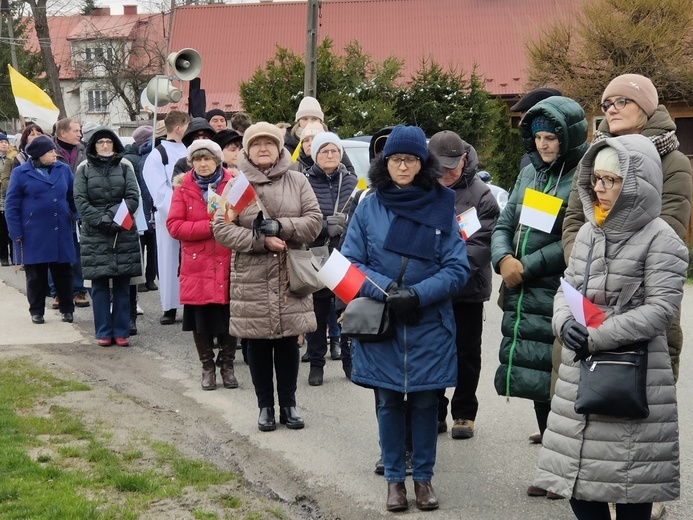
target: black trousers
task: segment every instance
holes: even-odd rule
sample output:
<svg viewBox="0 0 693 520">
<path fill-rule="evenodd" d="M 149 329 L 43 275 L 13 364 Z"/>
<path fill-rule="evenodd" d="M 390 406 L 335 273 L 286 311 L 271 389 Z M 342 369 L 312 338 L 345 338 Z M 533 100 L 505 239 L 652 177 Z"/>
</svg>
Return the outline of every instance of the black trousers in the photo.
<svg viewBox="0 0 693 520">
<path fill-rule="evenodd" d="M 153 283 L 157 275 L 157 258 L 156 239 L 155 230 L 151 231 L 145 231 L 140 237 L 141 249 L 143 253 L 143 257 L 145 264 L 145 278 L 146 282 Z"/>
<path fill-rule="evenodd" d="M 476 395 L 481 369 L 481 349 L 483 325 L 483 302 L 457 302 L 452 304 L 457 328 L 456 339 L 458 372 L 457 383 L 451 402 L 451 413 L 453 419 L 462 419 L 475 420 L 478 410 L 478 401 Z M 443 389 L 438 391 L 438 421 L 446 421 L 448 400 Z"/>
<path fill-rule="evenodd" d="M 276 339 L 248 339 L 247 360 L 252 380 L 258 401 L 258 408 L 272 407 L 275 403 L 274 396 L 274 372 L 276 372 L 277 390 L 279 406 L 284 407 L 296 406 L 296 391 L 300 360 L 297 336 L 293 336 Z"/>
<path fill-rule="evenodd" d="M 316 331 L 306 334 L 307 348 L 307 352 L 311 366 L 320 367 L 324 367 L 326 363 L 325 358 L 327 351 L 327 330 L 330 305 L 333 297 L 330 292 L 330 296 L 322 297 L 314 295 L 313 302 L 317 325 Z"/>
<path fill-rule="evenodd" d="M 571 497 L 570 504 L 575 515 L 578 520 L 610 520 L 611 518 L 607 502 L 594 502 L 575 499 Z M 640 503 L 620 504 L 616 503 L 616 515 L 617 520 L 650 520 L 652 508 L 652 503 Z"/>
<path fill-rule="evenodd" d="M 8 262 L 11 262 L 12 258 L 12 241 L 9 236 L 7 224 L 4 211 L 0 211 L 0 260 Z"/>
<path fill-rule="evenodd" d="M 45 302 L 48 292 L 48 272 L 49 268 L 53 279 L 58 299 L 61 313 L 74 313 L 74 307 L 72 289 L 72 265 L 69 263 L 44 263 L 40 264 L 29 264 L 25 265 L 25 272 L 27 296 L 30 314 L 43 316 L 45 311 Z"/>
</svg>

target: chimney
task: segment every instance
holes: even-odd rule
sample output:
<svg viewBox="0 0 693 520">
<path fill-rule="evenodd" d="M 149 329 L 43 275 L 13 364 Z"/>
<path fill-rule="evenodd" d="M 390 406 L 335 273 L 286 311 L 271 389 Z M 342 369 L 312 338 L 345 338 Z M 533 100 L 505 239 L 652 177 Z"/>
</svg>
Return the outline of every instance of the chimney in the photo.
<svg viewBox="0 0 693 520">
<path fill-rule="evenodd" d="M 110 7 L 97 7 L 92 11 L 91 16 L 110 16 Z"/>
<path fill-rule="evenodd" d="M 138 13 L 138 6 L 136 5 L 124 5 L 123 8 L 123 14 L 126 15 L 137 15 Z"/>
</svg>

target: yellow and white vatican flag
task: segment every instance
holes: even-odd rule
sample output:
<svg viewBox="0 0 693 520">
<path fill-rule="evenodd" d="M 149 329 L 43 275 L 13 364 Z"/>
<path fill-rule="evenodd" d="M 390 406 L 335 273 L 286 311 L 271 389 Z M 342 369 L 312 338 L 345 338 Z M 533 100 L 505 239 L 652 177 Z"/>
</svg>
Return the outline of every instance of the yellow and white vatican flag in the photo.
<svg viewBox="0 0 693 520">
<path fill-rule="evenodd" d="M 53 126 L 57 120 L 59 115 L 59 110 L 52 101 L 48 94 L 18 72 L 10 65 L 8 65 L 12 90 L 19 113 L 27 122 L 31 121 L 35 122 L 47 133 L 51 132 Z"/>
</svg>

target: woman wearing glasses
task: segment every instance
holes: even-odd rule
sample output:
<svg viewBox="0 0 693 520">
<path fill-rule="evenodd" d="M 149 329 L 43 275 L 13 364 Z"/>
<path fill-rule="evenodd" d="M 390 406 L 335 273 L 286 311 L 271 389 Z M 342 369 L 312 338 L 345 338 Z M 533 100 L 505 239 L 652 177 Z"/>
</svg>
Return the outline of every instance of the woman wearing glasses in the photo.
<svg viewBox="0 0 693 520">
<path fill-rule="evenodd" d="M 587 124 L 583 110 L 575 100 L 560 96 L 553 96 L 538 103 L 527 112 L 521 123 L 521 132 L 532 163 L 522 169 L 512 191 L 507 205 L 499 217 L 492 235 L 492 261 L 494 268 L 503 278 L 501 305 L 504 312 L 501 328 L 503 337 L 500 347 L 500 364 L 495 377 L 495 387 L 499 395 L 525 398 L 534 401 L 534 409 L 541 436 L 544 432 L 550 408 L 550 393 L 553 333 L 551 326 L 553 311 L 553 299 L 566 266 L 561 245 L 561 231 L 562 221 L 576 167 L 587 149 Z M 519 223 L 528 190 L 534 190 L 550 197 L 560 208 L 549 231 Z M 530 496 L 547 496 L 546 490 L 530 486 L 527 491 Z M 562 498 L 551 494 L 548 498 Z"/>
<path fill-rule="evenodd" d="M 601 108 L 605 116 L 594 136 L 593 145 L 611 136 L 622 136 L 630 134 L 640 134 L 650 139 L 655 146 L 661 158 L 663 180 L 661 217 L 672 227 L 679 237 L 685 240 L 688 233 L 691 208 L 691 164 L 687 157 L 678 150 L 679 143 L 675 134 L 676 126 L 665 107 L 659 104 L 658 93 L 649 78 L 635 74 L 625 74 L 612 79 L 602 95 Z M 563 229 L 563 243 L 566 262 L 569 257 L 578 231 L 585 221 L 584 211 L 578 195 L 577 186 L 574 185 L 570 197 Z M 667 331 L 667 340 L 672 358 L 672 369 L 677 380 L 679 369 L 679 358 L 683 343 L 683 334 L 678 316 Z"/>
<path fill-rule="evenodd" d="M 350 173 L 341 162 L 343 149 L 339 136 L 331 132 L 319 132 L 312 141 L 311 150 L 312 166 L 304 170 L 318 201 L 323 217 L 322 231 L 310 247 L 328 245 L 330 253 L 337 246 L 345 228 L 346 219 L 345 206 L 355 188 L 357 180 L 356 175 Z M 317 331 L 307 334 L 307 355 L 310 362 L 309 383 L 312 387 L 323 384 L 323 375 L 327 350 L 327 339 L 326 332 L 331 302 L 335 299 L 330 289 L 324 289 L 313 294 L 313 304 L 317 322 Z M 331 340 L 331 351 L 338 347 L 338 340 Z"/>
<path fill-rule="evenodd" d="M 688 265 L 688 252 L 683 242 L 660 216 L 662 179 L 659 153 L 651 141 L 638 134 L 602 139 L 587 152 L 579 167 L 577 189 L 586 220 L 576 237 L 564 279 L 604 312 L 605 320 L 596 328 L 587 328 L 575 321 L 562 289 L 557 292 L 554 304 L 553 331 L 562 338 L 564 346 L 549 421 L 539 456 L 535 485 L 570 499 L 570 503 L 577 520 L 607 520 L 611 518 L 608 503 L 615 503 L 616 519 L 650 520 L 653 502 L 676 500 L 680 493 L 678 425 L 676 391 L 665 335 L 668 326 L 679 312 Z M 647 344 L 647 396 L 649 416 L 641 419 L 592 414 L 581 415 L 575 411 L 581 361 L 592 354 L 643 341 Z"/>
<path fill-rule="evenodd" d="M 372 344 L 353 340 L 351 379 L 356 383 L 377 390 L 377 410 L 381 453 L 388 485 L 386 507 L 387 511 L 402 511 L 408 508 L 405 480 L 406 470 L 406 401 L 411 410 L 412 440 L 412 472 L 417 509 L 437 510 L 439 502 L 431 484 L 436 457 L 438 389 L 455 386 L 457 381 L 456 330 L 451 299 L 466 283 L 470 274 L 465 245 L 455 220 L 454 193 L 437 182 L 442 173 L 437 158 L 428 152 L 425 134 L 419 127 L 398 125 L 390 134 L 380 155 L 371 164 L 369 176 L 374 193 L 364 198 L 355 209 L 341 252 L 369 277 L 360 290 L 360 295 L 388 301 L 395 324 L 395 333 L 392 338 Z"/>
<path fill-rule="evenodd" d="M 116 134 L 108 128 L 100 127 L 95 130 L 87 145 L 87 159 L 78 166 L 75 174 L 74 189 L 75 203 L 82 220 L 80 244 L 81 258 L 84 278 L 92 280 L 92 293 L 95 333 L 99 347 L 108 347 L 114 344 L 124 347 L 129 346 L 128 338 L 130 334 L 130 277 L 141 276 L 141 259 L 138 233 L 134 224 L 128 229 L 116 223 L 116 215 L 123 200 L 131 219 L 139 205 L 139 189 L 132 164 L 123 158 L 124 148 Z"/>
</svg>

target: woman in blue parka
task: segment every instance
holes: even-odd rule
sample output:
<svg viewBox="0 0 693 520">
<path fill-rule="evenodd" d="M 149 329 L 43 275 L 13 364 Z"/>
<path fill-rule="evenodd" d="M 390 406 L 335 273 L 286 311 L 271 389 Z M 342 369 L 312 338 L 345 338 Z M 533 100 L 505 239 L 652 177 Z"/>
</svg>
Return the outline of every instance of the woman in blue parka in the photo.
<svg viewBox="0 0 693 520">
<path fill-rule="evenodd" d="M 361 288 L 360 295 L 388 301 L 395 321 L 396 332 L 393 338 L 377 343 L 353 342 L 353 366 L 351 376 L 355 383 L 376 389 L 380 444 L 388 488 L 387 511 L 402 511 L 408 508 L 405 484 L 405 395 L 412 409 L 413 475 L 417 508 L 424 510 L 437 509 L 438 501 L 431 485 L 436 454 L 437 426 L 437 404 L 436 389 L 456 386 L 456 330 L 450 296 L 466 284 L 470 273 L 465 247 L 455 220 L 454 193 L 437 182 L 441 172 L 436 158 L 428 153 L 425 134 L 420 128 L 399 125 L 392 131 L 379 158 L 372 163 L 369 175 L 374 192 L 359 204 L 351 222 L 341 252 L 370 278 Z M 402 284 L 396 283 L 403 268 Z M 387 291 L 387 296 L 373 284 Z"/>
<path fill-rule="evenodd" d="M 49 268 L 54 281 L 63 322 L 72 322 L 74 309 L 72 294 L 72 263 L 76 260 L 72 234 L 72 218 L 76 211 L 73 199 L 73 175 L 68 165 L 57 161 L 56 146 L 49 136 L 39 135 L 24 149 L 29 159 L 13 170 L 5 202 L 5 212 L 10 236 L 14 243 L 14 263 L 24 265 L 26 277 L 27 296 L 32 322 L 36 324 L 44 323 L 45 300 L 48 286 L 47 274 Z"/>
</svg>

